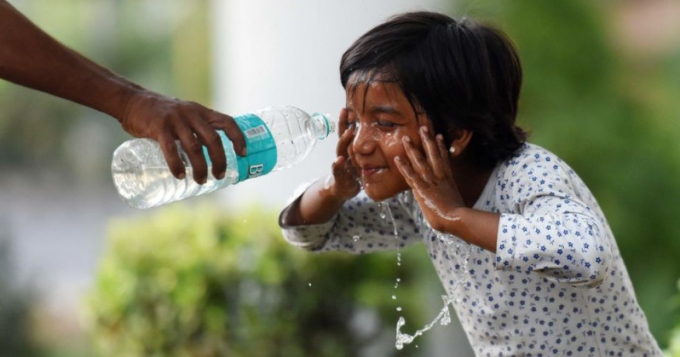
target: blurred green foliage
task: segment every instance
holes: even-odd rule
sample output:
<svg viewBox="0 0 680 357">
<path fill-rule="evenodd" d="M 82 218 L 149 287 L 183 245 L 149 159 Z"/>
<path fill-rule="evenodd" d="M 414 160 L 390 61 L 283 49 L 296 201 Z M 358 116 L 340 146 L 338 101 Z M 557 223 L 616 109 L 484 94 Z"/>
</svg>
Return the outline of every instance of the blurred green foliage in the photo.
<svg viewBox="0 0 680 357">
<path fill-rule="evenodd" d="M 27 288 L 17 286 L 16 282 L 12 280 L 15 269 L 12 263 L 9 235 L 7 231 L 0 226 L 0 332 L 0 357 L 37 357 L 46 355 L 43 349 L 36 342 L 31 332 L 31 308 L 35 299 L 35 295 L 33 291 Z"/>
<path fill-rule="evenodd" d="M 557 153 L 576 170 L 596 196 L 610 223 L 634 284 L 638 299 L 647 316 L 652 332 L 663 347 L 668 341 L 668 332 L 680 315 L 669 303 L 677 279 L 680 275 L 680 227 L 675 220 L 680 214 L 680 180 L 680 146 L 677 139 L 680 132 L 680 100 L 679 45 L 668 57 L 643 60 L 629 57 L 614 45 L 611 36 L 612 19 L 608 15 L 619 2 L 595 2 L 587 0 L 560 0 L 552 1 L 518 0 L 510 1 L 491 0 L 487 1 L 461 1 L 456 13 L 491 22 L 507 32 L 518 48 L 523 65 L 525 78 L 520 106 L 519 124 L 533 133 L 529 140 Z"/>
<path fill-rule="evenodd" d="M 670 357 L 680 357 L 680 320 L 670 333 L 670 337 L 667 349 L 665 351 L 665 356 Z M 673 297 L 672 302 L 673 306 L 677 309 L 680 308 L 680 292 Z M 680 289 L 680 279 L 677 284 L 678 291 Z"/>
<path fill-rule="evenodd" d="M 89 298 L 89 319 L 97 348 L 106 356 L 357 356 L 367 349 L 382 349 L 381 356 L 409 355 L 420 351 L 407 348 L 401 353 L 394 348 L 394 327 L 399 314 L 411 323 L 424 325 L 428 309 L 421 304 L 424 300 L 423 281 L 415 275 L 428 270 L 429 260 L 424 250 L 408 258 L 408 269 L 400 269 L 394 253 L 355 256 L 341 253 L 314 254 L 288 245 L 282 237 L 275 215 L 255 209 L 236 215 L 227 215 L 213 207 L 190 208 L 182 205 L 173 205 L 146 219 L 116 221 L 111 225 L 109 244 L 98 271 L 94 288 Z M 401 277 L 400 287 L 395 291 L 395 277 Z M 398 303 L 391 299 L 392 294 L 399 295 Z M 397 305 L 404 309 L 400 314 L 396 310 Z"/>
</svg>

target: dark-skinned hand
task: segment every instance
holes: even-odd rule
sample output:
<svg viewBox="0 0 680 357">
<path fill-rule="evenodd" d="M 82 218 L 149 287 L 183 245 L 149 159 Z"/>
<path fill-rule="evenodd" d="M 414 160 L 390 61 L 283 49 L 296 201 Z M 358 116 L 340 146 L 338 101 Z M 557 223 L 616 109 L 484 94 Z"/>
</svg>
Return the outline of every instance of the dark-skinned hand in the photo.
<svg viewBox="0 0 680 357">
<path fill-rule="evenodd" d="M 224 177 L 227 165 L 222 140 L 216 130 L 223 130 L 228 138 L 232 141 L 236 152 L 243 157 L 246 153 L 245 140 L 243 134 L 232 117 L 209 109 L 197 103 L 164 96 L 150 91 L 143 90 L 130 97 L 126 105 L 123 115 L 119 119 L 124 130 L 136 137 L 156 140 L 160 145 L 171 172 L 176 178 L 182 179 L 186 176 L 185 165 L 181 159 L 178 150 L 177 141 L 187 156 L 193 172 L 193 179 L 200 184 L 205 183 L 207 179 L 208 169 L 203 150 L 206 145 L 212 164 L 212 173 L 215 178 L 220 179 Z"/>
</svg>

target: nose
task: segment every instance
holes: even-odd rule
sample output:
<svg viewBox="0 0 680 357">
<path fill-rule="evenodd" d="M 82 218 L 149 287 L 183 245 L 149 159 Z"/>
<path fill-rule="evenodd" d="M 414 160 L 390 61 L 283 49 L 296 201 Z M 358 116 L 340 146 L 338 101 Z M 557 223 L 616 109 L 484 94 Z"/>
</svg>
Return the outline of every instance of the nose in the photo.
<svg viewBox="0 0 680 357">
<path fill-rule="evenodd" d="M 371 132 L 371 128 L 367 126 L 363 125 L 357 125 L 356 130 L 352 144 L 352 148 L 355 153 L 365 155 L 369 154 L 373 152 L 377 146 L 376 140 L 373 136 Z"/>
</svg>

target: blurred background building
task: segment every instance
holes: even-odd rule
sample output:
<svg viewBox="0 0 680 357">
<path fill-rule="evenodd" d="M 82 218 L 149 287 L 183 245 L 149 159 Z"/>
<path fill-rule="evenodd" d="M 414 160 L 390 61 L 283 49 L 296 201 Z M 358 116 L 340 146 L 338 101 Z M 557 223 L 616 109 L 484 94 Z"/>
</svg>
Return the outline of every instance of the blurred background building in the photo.
<svg viewBox="0 0 680 357">
<path fill-rule="evenodd" d="M 546 1 L 457 0 L 340 1 L 210 0 L 9 0 L 16 7 L 58 40 L 117 72 L 155 91 L 204 104 L 233 115 L 272 105 L 294 105 L 309 111 L 324 111 L 336 116 L 345 101 L 338 74 L 340 55 L 360 35 L 395 13 L 413 10 L 436 10 L 458 17 L 469 16 L 494 23 L 509 34 L 518 48 L 526 71 L 519 123 L 532 131 L 532 141 L 557 153 L 575 168 L 596 195 L 611 224 L 652 330 L 662 347 L 669 343 L 672 329 L 680 319 L 676 282 L 680 275 L 680 226 L 675 223 L 679 215 L 680 129 L 680 2 L 674 0 Z M 137 211 L 127 207 L 116 195 L 109 173 L 111 152 L 128 137 L 113 118 L 0 80 L 0 337 L 0 355 L 70 356 L 91 354 L 88 319 L 83 316 L 84 296 L 96 287 L 102 256 L 111 255 L 112 222 L 151 221 L 160 210 Z M 333 138 L 320 143 L 309 159 L 293 170 L 272 174 L 208 196 L 174 205 L 192 207 L 212 201 L 228 214 L 239 215 L 257 204 L 276 213 L 299 184 L 327 174 L 337 141 Z M 448 327 L 438 327 L 398 355 L 461 356 L 472 355 L 456 321 Z M 432 269 L 419 268 L 416 278 L 424 280 L 430 293 L 422 302 L 425 317 L 437 314 L 437 295 L 442 291 Z M 386 322 L 390 332 L 397 320 Z M 378 296 L 386 305 L 390 295 Z M 25 330 L 25 340 L 16 337 Z M 322 294 L 310 288 L 308 294 Z"/>
</svg>

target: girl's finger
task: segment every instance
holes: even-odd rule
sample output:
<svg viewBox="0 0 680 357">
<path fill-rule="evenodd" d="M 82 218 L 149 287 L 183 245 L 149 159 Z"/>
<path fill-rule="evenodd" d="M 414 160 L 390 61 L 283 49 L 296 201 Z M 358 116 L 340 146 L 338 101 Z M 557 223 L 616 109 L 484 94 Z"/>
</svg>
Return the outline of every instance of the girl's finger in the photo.
<svg viewBox="0 0 680 357">
<path fill-rule="evenodd" d="M 435 177 L 440 179 L 445 176 L 444 169 L 445 164 L 442 159 L 439 149 L 433 139 L 428 128 L 425 126 L 421 126 L 420 130 L 420 134 L 423 144 L 426 156 L 427 161 L 435 176 Z"/>
<path fill-rule="evenodd" d="M 332 170 L 333 176 L 338 177 L 342 176 L 343 172 L 345 171 L 345 167 L 343 164 L 346 159 L 342 156 L 338 156 L 332 166 Z"/>
<path fill-rule="evenodd" d="M 445 176 L 449 178 L 452 177 L 452 173 L 451 168 L 448 157 L 449 153 L 444 143 L 443 135 L 439 134 L 436 137 L 437 146 L 439 150 L 440 155 L 441 159 L 442 157 L 444 162 L 443 168 L 444 166 L 444 172 Z"/>
<path fill-rule="evenodd" d="M 356 194 L 360 188 L 357 182 L 356 173 L 351 165 L 345 157 L 339 156 L 333 164 L 332 172 L 333 170 L 333 179 L 336 187 L 341 194 L 352 196 Z"/>
<path fill-rule="evenodd" d="M 339 141 L 336 147 L 336 156 L 348 157 L 348 148 L 353 139 L 354 135 L 354 127 L 352 127 L 345 130 L 345 132 L 341 136 Z"/>
<path fill-rule="evenodd" d="M 423 156 L 414 146 L 411 139 L 408 137 L 404 137 L 402 140 L 407 156 L 411 163 L 411 165 L 416 173 L 427 183 L 432 183 L 433 174 L 431 169 L 427 163 Z"/>
<path fill-rule="evenodd" d="M 339 138 L 343 138 L 342 137 L 348 127 L 347 110 L 346 108 L 342 108 L 340 112 L 338 123 L 338 134 Z"/>
<path fill-rule="evenodd" d="M 418 190 L 422 185 L 424 183 L 419 175 L 413 169 L 409 162 L 406 161 L 409 159 L 402 159 L 401 157 L 397 156 L 394 161 L 398 169 L 402 175 L 405 179 L 408 185 L 413 189 Z"/>
<path fill-rule="evenodd" d="M 346 157 L 343 157 L 343 166 L 347 172 L 351 174 L 352 177 L 354 178 L 358 177 L 358 173 L 355 166 L 352 161 L 350 156 Z"/>
</svg>

